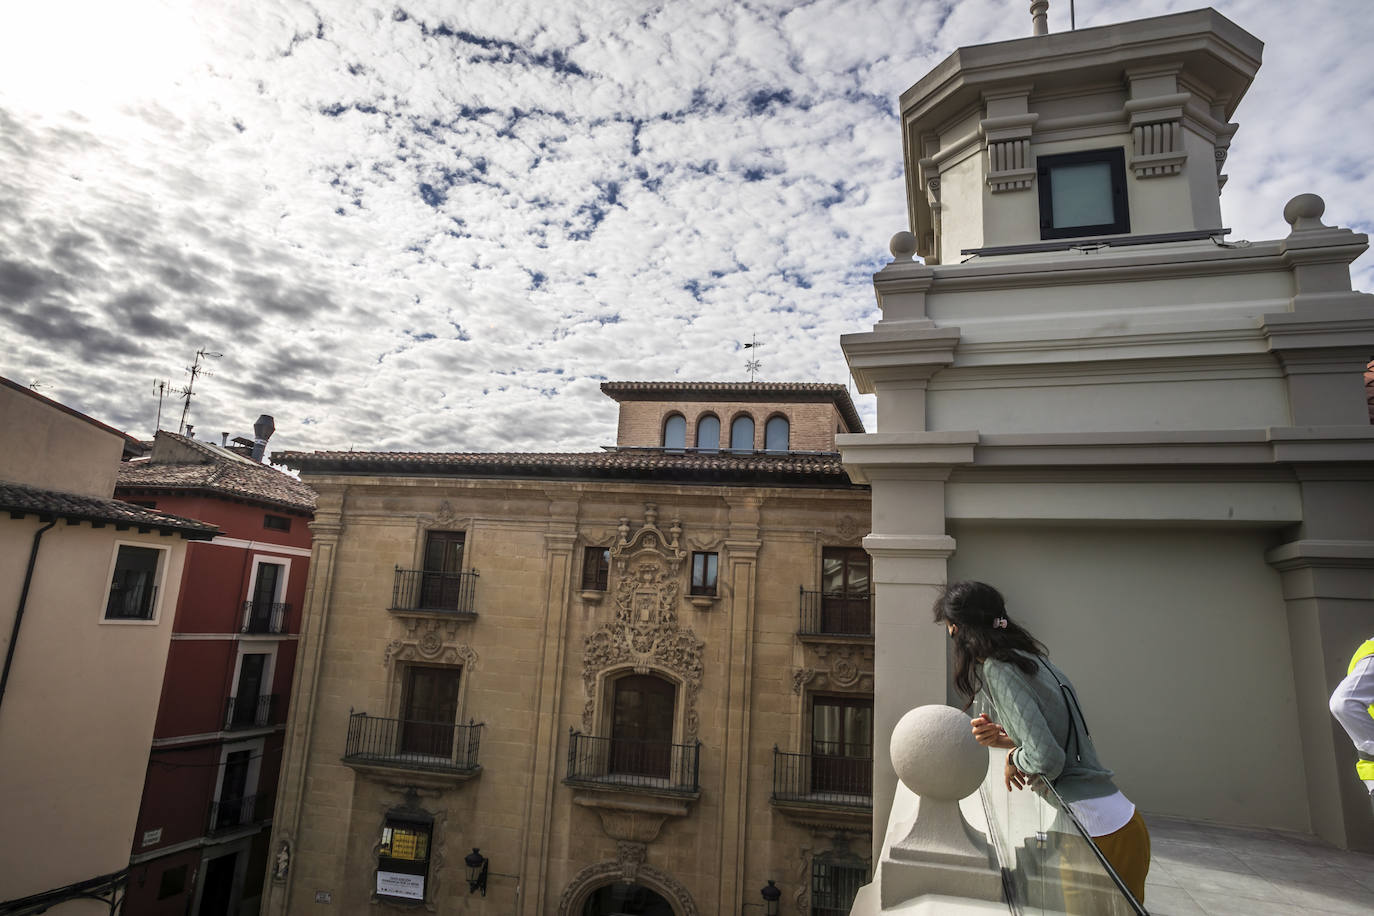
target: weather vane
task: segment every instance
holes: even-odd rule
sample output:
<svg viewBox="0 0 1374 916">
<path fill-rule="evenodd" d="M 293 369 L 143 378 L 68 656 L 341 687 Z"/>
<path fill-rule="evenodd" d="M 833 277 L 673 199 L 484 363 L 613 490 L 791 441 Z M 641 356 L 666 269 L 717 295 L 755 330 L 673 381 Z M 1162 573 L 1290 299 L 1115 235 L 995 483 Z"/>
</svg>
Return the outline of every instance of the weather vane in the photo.
<svg viewBox="0 0 1374 916">
<path fill-rule="evenodd" d="M 755 381 L 755 376 L 761 366 L 761 362 L 757 359 L 749 359 L 746 363 L 746 368 L 749 373 L 751 383 Z M 743 345 L 744 349 L 756 349 L 763 345 L 756 341 L 756 335 L 753 335 L 751 341 Z"/>
</svg>

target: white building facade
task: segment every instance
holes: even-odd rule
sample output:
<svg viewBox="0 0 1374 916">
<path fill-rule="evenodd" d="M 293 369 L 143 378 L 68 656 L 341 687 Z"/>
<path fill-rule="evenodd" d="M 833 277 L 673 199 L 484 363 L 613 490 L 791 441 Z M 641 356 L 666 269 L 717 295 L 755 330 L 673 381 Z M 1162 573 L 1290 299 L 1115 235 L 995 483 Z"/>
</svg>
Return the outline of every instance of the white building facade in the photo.
<svg viewBox="0 0 1374 916">
<path fill-rule="evenodd" d="M 881 844 L 896 783 L 886 739 L 908 708 L 949 701 L 946 635 L 931 623 L 930 607 L 943 582 L 972 577 L 1000 587 L 1012 612 L 1074 677 L 1095 742 L 1123 789 L 1145 812 L 1313 833 L 1346 848 L 1374 850 L 1374 830 L 1351 746 L 1327 713 L 1326 698 L 1374 620 L 1374 440 L 1361 373 L 1374 351 L 1374 297 L 1351 290 L 1348 264 L 1367 249 L 1367 236 L 1324 224 L 1321 198 L 1303 194 L 1287 206 L 1288 237 L 1246 244 L 1228 239 L 1220 211 L 1221 168 L 1238 125 L 1231 120 L 1260 63 L 1261 42 L 1211 9 L 957 50 L 901 99 L 911 232 L 893 237 L 893 261 L 874 277 L 881 321 L 841 342 L 860 391 L 877 394 L 877 432 L 838 438 L 848 472 L 872 488 L 876 631 L 874 838 Z"/>
</svg>

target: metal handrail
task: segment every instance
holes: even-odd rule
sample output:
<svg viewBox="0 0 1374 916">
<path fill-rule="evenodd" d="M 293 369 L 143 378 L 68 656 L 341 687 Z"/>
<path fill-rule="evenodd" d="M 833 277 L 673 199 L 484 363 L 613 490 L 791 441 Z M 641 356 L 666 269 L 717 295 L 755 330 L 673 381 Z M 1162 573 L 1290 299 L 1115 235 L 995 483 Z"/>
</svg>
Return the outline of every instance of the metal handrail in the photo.
<svg viewBox="0 0 1374 916">
<path fill-rule="evenodd" d="M 225 730 L 248 728 L 262 728 L 275 724 L 275 718 L 278 694 L 266 694 L 250 697 L 241 697 L 231 696 L 226 698 L 224 725 Z"/>
<path fill-rule="evenodd" d="M 571 782 L 584 782 L 685 793 L 699 793 L 700 740 L 687 744 L 674 744 L 669 742 L 590 736 L 570 729 L 567 779 Z"/>
<path fill-rule="evenodd" d="M 206 833 L 211 834 L 241 827 L 251 826 L 270 817 L 271 806 L 269 802 L 272 797 L 271 793 L 256 793 L 235 798 L 217 799 L 211 803 Z M 264 807 L 268 814 L 260 813 Z"/>
<path fill-rule="evenodd" d="M 838 754 L 799 754 L 783 752 L 775 745 L 772 799 L 776 801 L 796 801 L 834 806 L 872 809 L 872 756 L 849 756 Z"/>
<path fill-rule="evenodd" d="M 282 634 L 285 630 L 285 618 L 290 609 L 290 604 L 285 602 L 272 602 L 252 600 L 245 600 L 242 608 L 245 618 L 241 628 L 241 633 L 252 634 Z"/>
<path fill-rule="evenodd" d="M 396 567 L 391 610 L 420 610 L 446 612 L 461 615 L 475 615 L 475 588 L 479 573 L 475 570 L 456 572 L 439 572 L 424 570 L 409 570 Z"/>
<path fill-rule="evenodd" d="M 873 608 L 871 591 L 868 595 L 854 596 L 806 589 L 799 586 L 800 616 L 799 635 L 812 635 L 873 636 Z"/>
<path fill-rule="evenodd" d="M 469 771 L 477 769 L 483 723 L 456 724 L 452 722 L 436 722 L 377 717 L 361 712 L 350 712 L 344 757 L 345 762 L 366 762 L 411 769 Z"/>
</svg>

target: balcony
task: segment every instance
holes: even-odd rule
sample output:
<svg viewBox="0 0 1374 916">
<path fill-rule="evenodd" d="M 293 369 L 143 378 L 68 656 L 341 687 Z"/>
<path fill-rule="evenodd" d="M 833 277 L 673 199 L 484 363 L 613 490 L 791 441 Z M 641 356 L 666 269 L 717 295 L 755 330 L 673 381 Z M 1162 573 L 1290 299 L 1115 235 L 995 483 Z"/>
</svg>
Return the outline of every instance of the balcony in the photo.
<svg viewBox="0 0 1374 916">
<path fill-rule="evenodd" d="M 470 779 L 481 771 L 478 761 L 482 723 L 464 725 L 377 717 L 355 712 L 350 715 L 343 762 L 359 772 L 395 780 L 397 770 L 431 775 L 433 785 L 446 786 Z"/>
<path fill-rule="evenodd" d="M 269 793 L 260 793 L 229 799 L 220 799 L 213 802 L 210 807 L 207 825 L 207 835 L 214 835 L 255 826 L 270 821 L 273 811 L 273 795 Z"/>
<path fill-rule="evenodd" d="M 276 725 L 277 694 L 226 698 L 225 707 L 224 730 L 234 730 L 252 728 L 264 728 Z"/>
<path fill-rule="evenodd" d="M 244 621 L 240 633 L 249 634 L 281 634 L 285 632 L 285 620 L 290 608 L 289 603 L 248 600 L 243 603 Z"/>
<path fill-rule="evenodd" d="M 475 587 L 479 573 L 475 570 L 460 572 L 435 572 L 423 570 L 405 570 L 397 567 L 395 573 L 391 611 L 417 611 L 463 618 L 475 618 Z"/>
<path fill-rule="evenodd" d="M 803 637 L 839 637 L 870 641 L 873 637 L 873 615 L 871 593 L 858 596 L 826 593 L 819 590 L 807 590 L 800 587 L 800 623 L 798 634 Z"/>
<path fill-rule="evenodd" d="M 810 825 L 828 828 L 868 824 L 871 816 L 873 766 L 871 757 L 844 756 L 820 753 L 800 754 L 782 752 L 775 745 L 773 784 L 771 800 L 774 806 Z"/>
<path fill-rule="evenodd" d="M 699 795 L 700 741 L 689 744 L 672 744 L 664 742 L 595 737 L 572 731 L 570 735 L 567 783 L 617 789 L 646 790 L 650 793 L 668 793 L 695 796 Z"/>
</svg>

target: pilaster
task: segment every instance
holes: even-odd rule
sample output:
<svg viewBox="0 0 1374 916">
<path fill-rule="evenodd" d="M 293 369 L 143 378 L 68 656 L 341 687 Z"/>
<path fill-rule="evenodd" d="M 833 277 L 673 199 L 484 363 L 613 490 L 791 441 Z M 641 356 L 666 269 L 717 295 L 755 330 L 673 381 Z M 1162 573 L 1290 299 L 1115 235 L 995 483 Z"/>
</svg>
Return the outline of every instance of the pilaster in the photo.
<svg viewBox="0 0 1374 916">
<path fill-rule="evenodd" d="M 562 704 L 561 683 L 567 645 L 566 632 L 574 572 L 573 552 L 576 545 L 579 503 L 575 495 L 551 490 L 549 496 L 549 522 L 544 536 L 545 596 L 536 684 L 536 713 L 529 765 L 521 854 L 523 881 L 519 913 L 536 916 L 547 911 L 549 843 L 554 813 L 554 797 L 558 782 L 558 747 Z"/>
<path fill-rule="evenodd" d="M 762 502 L 760 496 L 725 496 L 730 513 L 729 532 L 724 546 L 728 560 L 727 583 L 729 634 L 723 655 L 728 661 L 724 683 L 719 686 L 726 701 L 720 784 L 721 837 L 718 868 L 719 884 L 717 913 L 738 912 L 745 893 L 746 824 L 749 810 L 749 762 L 750 700 L 753 676 L 755 595 Z"/>
<path fill-rule="evenodd" d="M 274 916 L 286 916 L 300 907 L 300 901 L 293 895 L 295 872 L 294 868 L 313 732 L 320 673 L 328 622 L 339 542 L 343 529 L 343 504 L 346 488 L 335 490 L 320 488 L 319 501 L 311 527 L 313 537 L 309 576 L 305 594 L 296 671 L 282 752 L 281 768 L 269 850 L 274 866 L 266 886 L 263 911 Z"/>
</svg>

